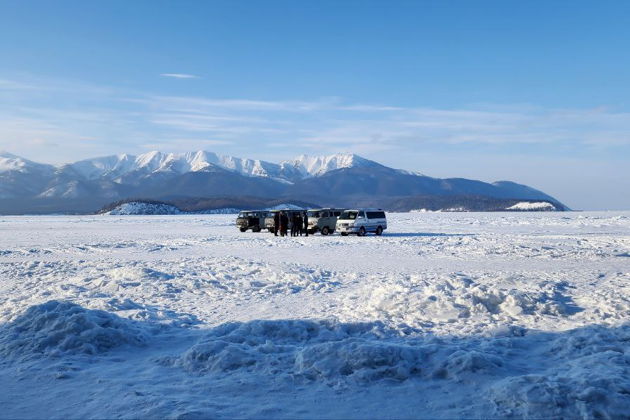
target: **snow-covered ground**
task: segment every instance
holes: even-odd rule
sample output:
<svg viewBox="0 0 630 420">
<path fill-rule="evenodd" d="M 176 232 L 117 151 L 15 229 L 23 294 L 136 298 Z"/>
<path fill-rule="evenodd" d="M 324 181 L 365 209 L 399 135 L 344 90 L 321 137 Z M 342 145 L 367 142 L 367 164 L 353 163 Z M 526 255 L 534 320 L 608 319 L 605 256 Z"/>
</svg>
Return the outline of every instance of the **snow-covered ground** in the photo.
<svg viewBox="0 0 630 420">
<path fill-rule="evenodd" d="M 630 416 L 630 242 L 630 212 L 612 213 L 414 213 L 389 215 L 389 230 L 381 237 L 275 237 L 267 233 L 240 233 L 234 225 L 234 215 L 31 217 L 0 217 L 0 417 L 5 418 L 217 418 L 329 418 L 516 417 L 617 418 Z"/>
</svg>

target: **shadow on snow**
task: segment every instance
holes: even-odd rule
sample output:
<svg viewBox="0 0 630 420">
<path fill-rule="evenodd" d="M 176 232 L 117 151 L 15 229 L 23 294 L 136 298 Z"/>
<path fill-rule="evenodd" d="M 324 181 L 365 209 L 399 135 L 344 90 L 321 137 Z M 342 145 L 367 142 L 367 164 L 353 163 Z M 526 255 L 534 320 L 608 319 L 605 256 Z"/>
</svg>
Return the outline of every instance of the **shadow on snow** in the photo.
<svg viewBox="0 0 630 420">
<path fill-rule="evenodd" d="M 614 328 L 594 325 L 563 332 L 539 332 L 513 326 L 491 336 L 438 336 L 416 332 L 406 334 L 378 322 L 343 323 L 333 320 L 309 320 L 287 319 L 226 323 L 210 329 L 196 329 L 176 324 L 167 326 L 151 321 L 130 320 L 105 311 L 87 309 L 73 303 L 62 301 L 50 301 L 29 308 L 14 320 L 0 327 L 0 354 L 6 363 L 19 363 L 23 361 L 86 357 L 97 363 L 100 356 L 114 351 L 122 358 L 130 348 L 136 355 L 159 341 L 161 334 L 178 332 L 192 339 L 192 345 L 177 352 L 176 347 L 166 348 L 160 357 L 147 356 L 147 363 L 194 377 L 212 379 L 241 378 L 289 378 L 295 383 L 359 386 L 363 387 L 380 383 L 390 384 L 416 381 L 471 386 L 494 407 L 495 416 L 574 417 L 614 417 L 626 415 L 630 402 L 630 324 Z"/>
</svg>

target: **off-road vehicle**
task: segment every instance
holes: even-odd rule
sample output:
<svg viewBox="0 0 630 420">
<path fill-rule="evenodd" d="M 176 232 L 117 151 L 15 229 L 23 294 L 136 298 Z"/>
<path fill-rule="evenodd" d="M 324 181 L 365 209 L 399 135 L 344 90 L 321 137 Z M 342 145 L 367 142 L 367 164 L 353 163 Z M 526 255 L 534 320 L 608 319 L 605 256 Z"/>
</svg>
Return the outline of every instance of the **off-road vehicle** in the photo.
<svg viewBox="0 0 630 420">
<path fill-rule="evenodd" d="M 260 232 L 264 226 L 264 221 L 268 214 L 268 211 L 252 210 L 247 211 L 241 211 L 238 215 L 236 221 L 236 226 L 242 232 L 246 232 L 249 228 L 254 232 Z"/>
<path fill-rule="evenodd" d="M 323 235 L 332 234 L 335 230 L 338 217 L 343 213 L 344 209 L 328 208 L 323 208 L 321 209 L 312 209 L 307 212 L 308 218 L 308 230 L 309 234 L 313 234 L 319 232 Z"/>
</svg>

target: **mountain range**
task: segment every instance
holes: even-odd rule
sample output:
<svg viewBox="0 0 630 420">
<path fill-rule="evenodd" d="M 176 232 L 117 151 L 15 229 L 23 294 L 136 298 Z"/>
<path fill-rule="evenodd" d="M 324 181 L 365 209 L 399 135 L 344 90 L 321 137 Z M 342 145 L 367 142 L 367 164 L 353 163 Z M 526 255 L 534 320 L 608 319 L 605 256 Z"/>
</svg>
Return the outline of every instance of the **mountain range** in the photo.
<svg viewBox="0 0 630 420">
<path fill-rule="evenodd" d="M 269 199 L 290 199 L 339 206 L 365 205 L 387 207 L 396 203 L 396 210 L 410 210 L 437 197 L 442 206 L 456 201 L 503 200 L 509 202 L 541 200 L 553 203 L 557 209 L 567 209 L 558 200 L 534 188 L 507 181 L 488 183 L 460 178 L 439 179 L 413 172 L 390 168 L 354 154 L 336 154 L 325 156 L 302 156 L 278 163 L 220 155 L 205 151 L 178 154 L 154 151 L 136 156 L 125 154 L 89 159 L 62 165 L 41 164 L 6 152 L 0 152 L 0 213 L 10 214 L 64 212 L 78 213 L 95 211 L 104 205 L 113 201 L 131 198 L 160 199 L 170 200 L 194 197 L 263 197 Z"/>
</svg>

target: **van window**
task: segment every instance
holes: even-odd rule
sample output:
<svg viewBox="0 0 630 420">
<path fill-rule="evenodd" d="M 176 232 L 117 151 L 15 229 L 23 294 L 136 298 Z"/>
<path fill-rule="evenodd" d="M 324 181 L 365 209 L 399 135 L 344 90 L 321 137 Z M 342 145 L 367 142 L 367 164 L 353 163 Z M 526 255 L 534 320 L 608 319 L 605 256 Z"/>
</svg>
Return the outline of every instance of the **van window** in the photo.
<svg viewBox="0 0 630 420">
<path fill-rule="evenodd" d="M 367 212 L 368 218 L 371 219 L 380 219 L 385 218 L 385 213 L 381 211 L 378 211 L 374 212 Z"/>
<path fill-rule="evenodd" d="M 355 220 L 358 214 L 358 212 L 356 211 L 345 211 L 340 215 L 339 219 L 344 220 Z"/>
<path fill-rule="evenodd" d="M 335 211 L 334 214 L 335 217 L 339 217 L 341 214 L 341 212 L 339 211 Z"/>
<path fill-rule="evenodd" d="M 366 216 L 365 217 L 365 213 L 366 212 L 362 211 L 359 213 L 359 217 L 365 218 Z"/>
</svg>

